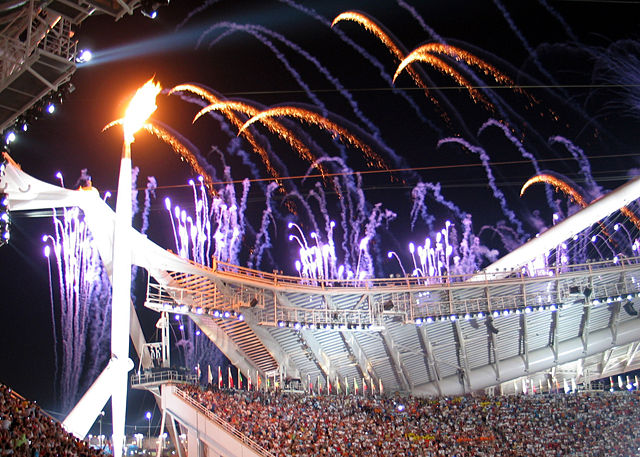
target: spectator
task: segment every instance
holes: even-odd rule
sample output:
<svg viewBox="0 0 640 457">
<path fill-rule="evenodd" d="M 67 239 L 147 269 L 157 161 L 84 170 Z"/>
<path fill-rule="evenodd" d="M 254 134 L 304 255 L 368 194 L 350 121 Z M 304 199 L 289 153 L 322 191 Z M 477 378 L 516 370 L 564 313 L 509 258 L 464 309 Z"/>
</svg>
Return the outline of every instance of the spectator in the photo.
<svg viewBox="0 0 640 457">
<path fill-rule="evenodd" d="M 85 442 L 74 437 L 65 431 L 60 424 L 46 415 L 34 404 L 18 396 L 7 387 L 0 383 L 0 456 L 23 457 L 97 457 L 105 455 L 100 451 L 90 448 Z"/>
<path fill-rule="evenodd" d="M 278 457 L 301 456 L 433 457 L 440 456 L 477 457 L 554 456 L 638 456 L 640 433 L 636 425 L 640 416 L 640 395 L 633 393 L 590 392 L 567 395 L 562 394 L 520 395 L 492 397 L 474 396 L 443 398 L 336 396 L 322 395 L 311 396 L 280 392 L 251 392 L 236 390 L 211 391 L 188 385 L 185 390 L 195 399 L 239 431 Z"/>
</svg>

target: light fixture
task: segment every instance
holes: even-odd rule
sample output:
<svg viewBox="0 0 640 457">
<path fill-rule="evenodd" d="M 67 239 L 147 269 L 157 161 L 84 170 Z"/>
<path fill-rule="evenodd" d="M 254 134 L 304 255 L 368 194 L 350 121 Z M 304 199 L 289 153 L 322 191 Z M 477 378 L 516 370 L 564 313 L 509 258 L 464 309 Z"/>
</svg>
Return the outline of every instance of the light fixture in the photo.
<svg viewBox="0 0 640 457">
<path fill-rule="evenodd" d="M 254 297 L 250 300 L 249 304 L 252 309 L 258 305 L 258 301 L 256 297 Z"/>
<path fill-rule="evenodd" d="M 11 220 L 9 206 L 9 197 L 5 194 L 0 194 L 0 247 L 8 243 L 10 238 L 10 232 Z"/>
<path fill-rule="evenodd" d="M 88 49 L 83 49 L 81 50 L 80 50 L 76 57 L 76 63 L 80 63 L 80 64 L 89 62 L 92 58 L 92 54 L 90 50 Z"/>
<path fill-rule="evenodd" d="M 165 6 L 169 4 L 169 0 L 142 0 L 140 6 L 141 4 L 141 13 L 146 17 L 154 20 L 157 16 L 157 11 L 161 6 Z"/>
</svg>

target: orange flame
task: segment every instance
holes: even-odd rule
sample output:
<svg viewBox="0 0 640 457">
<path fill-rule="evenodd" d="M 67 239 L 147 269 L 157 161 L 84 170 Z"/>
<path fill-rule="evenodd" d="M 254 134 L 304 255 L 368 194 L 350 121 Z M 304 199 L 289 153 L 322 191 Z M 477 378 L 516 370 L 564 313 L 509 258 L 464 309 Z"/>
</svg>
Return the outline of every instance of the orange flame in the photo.
<svg viewBox="0 0 640 457">
<path fill-rule="evenodd" d="M 162 88 L 159 83 L 154 83 L 152 78 L 141 87 L 137 91 L 131 100 L 126 110 L 123 120 L 124 137 L 126 142 L 131 144 L 134 140 L 134 134 L 141 129 L 153 112 L 157 109 L 156 102 L 156 98 Z"/>
</svg>

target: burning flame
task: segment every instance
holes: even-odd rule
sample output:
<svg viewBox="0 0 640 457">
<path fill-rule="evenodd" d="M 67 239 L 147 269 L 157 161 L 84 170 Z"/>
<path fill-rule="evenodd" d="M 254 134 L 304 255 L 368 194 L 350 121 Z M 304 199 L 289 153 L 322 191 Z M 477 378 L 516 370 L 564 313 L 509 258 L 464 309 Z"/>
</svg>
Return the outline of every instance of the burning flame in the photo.
<svg viewBox="0 0 640 457">
<path fill-rule="evenodd" d="M 157 108 L 155 101 L 156 97 L 162 88 L 159 83 L 154 83 L 152 78 L 140 87 L 132 99 L 125 113 L 123 124 L 125 142 L 130 143 L 134 142 L 134 135 L 138 130 L 142 128 L 146 121 Z"/>
</svg>

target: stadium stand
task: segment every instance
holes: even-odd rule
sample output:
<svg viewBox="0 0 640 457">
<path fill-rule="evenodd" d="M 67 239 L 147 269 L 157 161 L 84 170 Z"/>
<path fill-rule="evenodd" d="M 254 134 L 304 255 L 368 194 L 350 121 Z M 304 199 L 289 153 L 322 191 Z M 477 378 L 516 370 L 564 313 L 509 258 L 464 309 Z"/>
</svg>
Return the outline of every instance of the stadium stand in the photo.
<svg viewBox="0 0 640 457">
<path fill-rule="evenodd" d="M 205 390 L 192 385 L 182 388 L 205 407 L 278 457 L 299 456 L 455 456 L 459 457 L 478 456 L 638 456 L 640 432 L 636 426 L 640 417 L 640 395 L 636 392 L 591 392 L 498 396 L 472 396 L 429 398 L 405 397 L 368 397 L 349 395 L 305 395 L 280 392 L 264 392 L 232 390 Z"/>
<path fill-rule="evenodd" d="M 100 451 L 89 447 L 87 443 L 74 437 L 65 431 L 59 423 L 44 413 L 36 404 L 25 399 L 4 385 L 0 384 L 0 456 L 23 457 L 96 457 L 105 455 Z"/>
</svg>

